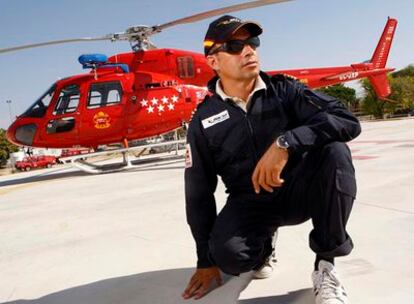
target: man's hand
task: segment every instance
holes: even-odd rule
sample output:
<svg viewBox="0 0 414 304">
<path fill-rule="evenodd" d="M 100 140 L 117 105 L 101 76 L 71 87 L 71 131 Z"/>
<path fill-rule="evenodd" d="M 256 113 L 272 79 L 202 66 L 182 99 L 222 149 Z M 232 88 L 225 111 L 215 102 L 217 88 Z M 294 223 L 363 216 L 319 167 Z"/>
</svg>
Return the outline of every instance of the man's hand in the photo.
<svg viewBox="0 0 414 304">
<path fill-rule="evenodd" d="M 194 296 L 194 299 L 199 299 L 205 295 L 208 291 L 214 279 L 218 286 L 222 283 L 220 272 L 217 266 L 213 266 L 213 267 L 197 269 L 191 279 L 182 295 L 183 299 L 188 299 Z"/>
<path fill-rule="evenodd" d="M 262 157 L 257 164 L 252 176 L 252 182 L 256 193 L 260 193 L 260 187 L 269 192 L 273 192 L 273 187 L 281 187 L 284 181 L 284 180 L 279 177 L 288 160 L 288 154 L 287 150 L 279 148 L 273 143 L 268 149 Z"/>
</svg>

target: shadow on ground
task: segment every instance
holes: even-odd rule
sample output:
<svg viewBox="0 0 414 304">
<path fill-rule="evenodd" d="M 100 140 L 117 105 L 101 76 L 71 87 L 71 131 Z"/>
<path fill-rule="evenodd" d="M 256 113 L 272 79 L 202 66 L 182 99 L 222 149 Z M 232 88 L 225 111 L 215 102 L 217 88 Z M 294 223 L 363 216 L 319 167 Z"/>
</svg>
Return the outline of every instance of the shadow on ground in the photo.
<svg viewBox="0 0 414 304">
<path fill-rule="evenodd" d="M 138 304 L 174 304 L 183 303 L 192 304 L 196 303 L 201 304 L 270 304 L 295 303 L 299 304 L 312 303 L 312 301 L 306 300 L 311 292 L 307 289 L 299 290 L 288 294 L 262 298 L 245 299 L 238 302 L 239 293 L 250 283 L 250 276 L 243 275 L 239 277 L 223 276 L 223 286 L 212 291 L 205 297 L 199 300 L 182 300 L 181 295 L 183 290 L 194 270 L 191 268 L 183 269 L 170 269 L 108 279 L 88 284 L 67 289 L 46 295 L 37 299 L 21 299 L 4 302 L 0 304 Z"/>
<path fill-rule="evenodd" d="M 265 297 L 254 298 L 241 300 L 237 304 L 311 304 L 315 302 L 314 297 L 312 293 L 312 289 L 311 288 L 307 289 L 302 289 L 290 292 L 287 294 Z"/>
<path fill-rule="evenodd" d="M 44 171 L 27 176 L 19 178 L 15 178 L 17 176 L 11 176 L 14 178 L 12 179 L 4 181 L 0 181 L 0 187 L 21 185 L 26 184 L 51 180 L 56 180 L 77 177 L 82 177 L 94 175 L 83 171 L 78 171 L 79 169 L 72 171 L 67 172 L 68 167 L 64 167 L 62 168 L 58 168 L 54 170 L 49 170 L 45 173 Z M 118 172 L 123 173 L 144 171 L 159 171 L 179 169 L 185 169 L 182 159 L 174 160 L 168 162 L 156 163 L 157 160 L 147 161 L 144 160 L 140 162 L 135 161 L 133 163 L 136 167 L 129 168 Z M 114 172 L 103 172 L 102 174 L 111 174 Z M 107 167 L 107 169 L 114 165 L 108 165 L 102 167 Z"/>
<path fill-rule="evenodd" d="M 13 179 L 8 180 L 0 182 L 0 187 L 6 186 L 10 186 L 26 184 L 37 182 L 52 180 L 68 178 L 73 177 L 78 177 L 90 175 L 90 174 L 83 172 L 79 171 L 61 172 L 68 169 L 66 168 L 60 168 L 53 170 L 49 170 L 46 172 L 41 172 L 27 176 L 19 178 L 15 175 L 11 176 Z M 21 173 L 16 173 L 19 174 Z"/>
</svg>

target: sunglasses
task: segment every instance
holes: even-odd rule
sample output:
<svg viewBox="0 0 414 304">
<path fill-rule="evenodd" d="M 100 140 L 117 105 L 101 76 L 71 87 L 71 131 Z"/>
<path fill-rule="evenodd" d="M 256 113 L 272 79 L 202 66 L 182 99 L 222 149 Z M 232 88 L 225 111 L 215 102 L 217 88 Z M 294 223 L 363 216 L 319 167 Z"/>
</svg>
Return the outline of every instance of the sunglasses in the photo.
<svg viewBox="0 0 414 304">
<path fill-rule="evenodd" d="M 210 54 L 208 55 L 212 55 L 221 51 L 228 52 L 226 53 L 233 54 L 240 54 L 246 45 L 248 45 L 252 48 L 255 49 L 260 46 L 260 41 L 259 37 L 255 36 L 256 37 L 251 37 L 245 40 L 230 40 L 224 43 L 217 48 L 208 53 Z"/>
</svg>

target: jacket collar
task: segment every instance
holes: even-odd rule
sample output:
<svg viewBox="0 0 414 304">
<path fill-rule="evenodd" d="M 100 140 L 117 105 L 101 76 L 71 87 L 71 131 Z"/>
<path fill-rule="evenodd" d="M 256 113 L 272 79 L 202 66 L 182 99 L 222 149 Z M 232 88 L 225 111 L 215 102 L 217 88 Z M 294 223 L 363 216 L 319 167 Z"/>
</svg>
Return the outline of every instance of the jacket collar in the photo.
<svg viewBox="0 0 414 304">
<path fill-rule="evenodd" d="M 216 84 L 219 79 L 219 77 L 217 76 L 215 76 L 211 79 L 210 79 L 207 85 L 208 90 L 213 93 L 217 94 L 216 89 Z M 270 78 L 270 76 L 262 71 L 260 71 L 259 75 L 266 85 L 267 89 L 267 90 L 273 87 Z"/>
<path fill-rule="evenodd" d="M 256 80 L 253 89 L 246 100 L 244 101 L 248 103 L 253 95 L 256 91 L 264 90 L 268 89 L 265 83 L 259 75 Z M 216 82 L 215 92 L 220 96 L 223 100 L 230 99 L 241 101 L 243 101 L 241 99 L 236 97 L 227 95 L 222 88 L 221 80 L 219 78 Z"/>
</svg>

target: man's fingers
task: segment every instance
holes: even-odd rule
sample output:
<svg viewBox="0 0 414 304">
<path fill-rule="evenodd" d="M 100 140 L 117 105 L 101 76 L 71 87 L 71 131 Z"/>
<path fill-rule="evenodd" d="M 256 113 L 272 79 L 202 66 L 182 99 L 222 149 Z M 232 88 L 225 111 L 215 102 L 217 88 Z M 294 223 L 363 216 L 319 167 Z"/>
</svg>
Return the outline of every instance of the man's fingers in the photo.
<svg viewBox="0 0 414 304">
<path fill-rule="evenodd" d="M 277 171 L 273 171 L 272 174 L 272 182 L 274 183 L 272 183 L 275 187 L 279 187 L 283 185 L 284 180 L 280 178 L 280 173 Z"/>
<path fill-rule="evenodd" d="M 194 275 L 190 280 L 190 281 L 187 286 L 187 287 L 184 292 L 184 293 L 188 294 L 189 292 L 193 286 L 197 281 L 196 277 Z"/>
<path fill-rule="evenodd" d="M 192 286 L 191 280 L 182 294 L 182 297 L 186 298 L 186 299 L 190 297 L 189 292 Z"/>
<path fill-rule="evenodd" d="M 200 287 L 197 291 L 195 297 L 193 298 L 198 299 L 199 299 L 205 295 L 209 290 L 212 280 L 207 280 L 209 281 L 204 281 Z M 219 275 L 217 278 L 216 276 L 216 282 L 217 280 L 217 279 L 221 281 L 221 277 Z M 212 277 L 211 279 L 213 279 Z"/>
<path fill-rule="evenodd" d="M 215 280 L 217 283 L 217 285 L 221 285 L 221 276 L 219 271 L 217 267 L 212 267 L 204 269 L 197 269 L 196 272 L 191 279 L 182 295 L 183 299 L 189 299 L 193 297 L 196 299 L 198 299 L 202 297 L 208 292 L 210 287 Z"/>
<path fill-rule="evenodd" d="M 252 181 L 254 189 L 256 193 L 260 193 L 260 188 L 262 188 L 268 192 L 274 192 L 273 187 L 282 187 L 284 180 L 280 178 L 280 172 L 277 168 L 267 169 L 260 161 L 256 167 L 253 173 L 252 177 Z"/>
<path fill-rule="evenodd" d="M 254 189 L 256 193 L 260 193 L 260 187 L 269 192 L 273 192 L 272 185 L 272 183 L 267 183 L 267 178 L 271 182 L 271 176 L 267 177 L 267 173 L 260 163 L 258 163 L 253 174 L 252 179 Z"/>
<path fill-rule="evenodd" d="M 272 193 L 274 191 L 272 187 L 268 185 L 262 185 L 262 188 L 268 192 Z"/>
<path fill-rule="evenodd" d="M 198 289 L 194 298 L 195 299 L 199 299 L 201 298 L 207 293 L 209 286 L 205 286 L 207 285 L 205 284 L 203 285 Z"/>
<path fill-rule="evenodd" d="M 260 185 L 263 189 L 264 188 L 265 182 L 265 175 L 264 170 L 260 170 L 258 176 L 258 181 L 259 187 Z"/>
<path fill-rule="evenodd" d="M 266 173 L 266 181 L 267 185 L 272 186 L 270 187 L 274 187 L 278 186 L 278 184 L 274 179 L 274 171 L 272 170 L 267 170 Z"/>
<path fill-rule="evenodd" d="M 195 295 L 200 287 L 202 286 L 202 283 L 201 282 L 197 280 L 197 282 L 196 280 L 188 291 L 187 293 L 188 297 L 191 297 Z"/>
<path fill-rule="evenodd" d="M 259 164 L 257 164 L 252 176 L 252 181 L 255 192 L 258 193 L 260 192 L 260 187 L 258 181 L 258 177 L 260 172 L 260 168 Z"/>
<path fill-rule="evenodd" d="M 268 192 L 273 192 L 273 191 L 272 187 L 267 184 L 266 179 L 266 174 L 265 170 L 262 169 L 260 175 L 259 180 L 259 184 L 262 188 Z"/>
</svg>

